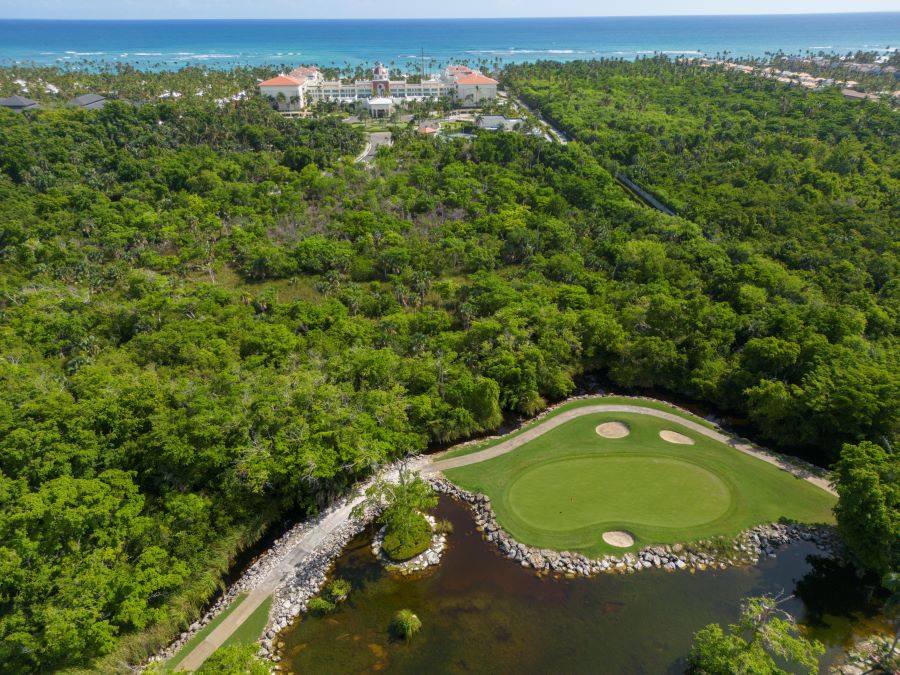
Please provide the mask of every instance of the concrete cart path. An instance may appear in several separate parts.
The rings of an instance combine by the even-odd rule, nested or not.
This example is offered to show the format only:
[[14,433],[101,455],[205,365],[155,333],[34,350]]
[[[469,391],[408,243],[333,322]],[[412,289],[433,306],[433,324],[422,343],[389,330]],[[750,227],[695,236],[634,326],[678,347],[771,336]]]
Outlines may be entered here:
[[581,416],[599,413],[629,413],[646,415],[672,422],[699,434],[720,442],[789,472],[832,494],[836,494],[828,480],[800,470],[752,443],[735,438],[678,415],[656,409],[633,405],[598,404],[585,406],[565,411],[525,430],[515,436],[484,450],[453,458],[442,460],[438,457],[433,457],[430,465],[424,467],[423,472],[432,473],[482,462],[512,451],[557,427]]
[[[351,513],[355,506],[364,500],[364,494],[359,494],[340,507],[327,515],[314,527],[300,536],[285,557],[267,573],[247,595],[244,601],[180,662],[176,670],[181,671],[194,671],[227,640],[244,621],[295,572],[296,568],[303,565],[304,561],[331,535],[351,519]],[[410,465],[410,469],[419,470],[429,462],[426,458],[416,458]],[[400,474],[395,470],[383,475],[384,480],[397,481]]]
[[[701,435],[720,442],[789,472],[834,495],[834,490],[826,479],[803,472],[754,444],[733,437],[672,413],[636,405],[595,404],[564,411],[543,421],[492,447],[463,456],[442,460],[437,456],[416,458],[409,468],[429,474],[485,461],[510,452],[569,421],[582,416],[599,413],[626,413],[646,415],[668,421]],[[271,595],[279,588],[327,538],[350,519],[353,508],[365,498],[359,495],[326,516],[319,524],[299,537],[285,557],[266,574],[248,594],[244,601],[180,662],[177,671],[194,671],[232,635],[237,628]],[[396,470],[384,476],[385,480],[397,480]]]

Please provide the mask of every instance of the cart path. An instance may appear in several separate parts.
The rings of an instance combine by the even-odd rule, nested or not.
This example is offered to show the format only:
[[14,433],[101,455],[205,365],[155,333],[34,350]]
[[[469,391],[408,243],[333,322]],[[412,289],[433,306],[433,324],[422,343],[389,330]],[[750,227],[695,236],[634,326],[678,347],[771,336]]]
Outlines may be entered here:
[[[206,659],[216,651],[255,610],[285,582],[294,574],[326,539],[349,521],[354,507],[365,499],[364,494],[358,494],[330,513],[314,527],[297,538],[291,549],[280,562],[276,565],[249,590],[246,597],[240,605],[187,654],[177,667],[177,671],[193,671],[199,668]],[[427,464],[426,458],[418,458],[409,466],[416,471]],[[395,470],[382,474],[385,480],[394,481],[398,480],[398,474]]]
[[[595,404],[568,410],[537,424],[490,448],[463,456],[444,460],[435,457],[419,456],[410,467],[425,474],[431,474],[458,467],[479,463],[510,452],[553,429],[581,416],[599,413],[623,413],[642,414],[669,421],[781,468],[833,494],[834,490],[826,479],[803,473],[752,443],[734,438],[676,414],[636,405]],[[230,637],[240,625],[302,565],[328,537],[350,520],[352,509],[365,498],[357,495],[329,514],[316,526],[298,538],[287,555],[250,589],[244,601],[183,659],[177,667],[177,671],[194,671]],[[393,471],[383,477],[388,480],[396,480],[397,472]]]
[[610,404],[598,404],[584,406],[562,412],[521,432],[517,435],[486,449],[458,457],[442,460],[435,458],[422,470],[426,473],[434,473],[482,462],[510,452],[571,420],[586,415],[601,413],[626,413],[646,415],[672,422],[701,435],[708,437],[789,472],[832,494],[836,494],[828,480],[811,474],[791,465],[785,461],[750,442],[730,436],[681,416],[668,412],[636,405]]

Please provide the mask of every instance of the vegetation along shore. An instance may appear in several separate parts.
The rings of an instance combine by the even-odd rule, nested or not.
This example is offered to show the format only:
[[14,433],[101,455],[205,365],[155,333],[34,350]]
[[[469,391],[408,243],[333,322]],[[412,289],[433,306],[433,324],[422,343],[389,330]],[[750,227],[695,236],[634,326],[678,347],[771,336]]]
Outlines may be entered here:
[[[328,100],[282,115],[256,87],[280,72],[269,67],[161,72],[12,65],[0,69],[0,97],[22,96],[0,106],[0,660],[3,672],[121,672],[133,669],[257,672],[303,664],[318,663],[322,642],[293,642],[346,623],[360,639],[346,647],[347,662],[437,667],[425,653],[457,663],[467,648],[435,635],[442,622],[410,588],[452,590],[465,579],[458,554],[493,557],[477,584],[497,591],[451,608],[473,653],[488,654],[472,635],[487,635],[510,665],[537,637],[519,625],[479,634],[471,607],[513,607],[522,587],[564,612],[598,621],[595,607],[574,610],[562,597],[573,588],[596,600],[602,583],[626,598],[663,588],[722,600],[686,611],[652,664],[617,655],[617,667],[731,672],[737,660],[772,665],[751,635],[767,631],[792,649],[797,669],[810,672],[863,638],[875,640],[860,660],[896,669],[896,575],[900,561],[900,490],[897,443],[900,390],[898,228],[900,224],[900,118],[891,97],[851,99],[837,85],[808,88],[734,68],[735,60],[654,57],[511,64],[473,63],[456,88],[498,81],[497,96],[366,104]],[[780,580],[846,567],[853,610],[816,607],[809,592],[787,600],[749,577]],[[386,571],[371,545],[383,527],[377,550],[394,564],[440,557],[414,575]],[[472,508],[481,536],[457,537],[445,519],[470,532],[450,493]],[[501,569],[525,571],[549,586],[505,586]],[[866,82],[881,91],[890,73],[868,69]],[[841,622],[855,627],[838,638],[820,631]],[[645,395],[702,409],[708,420]],[[622,393],[599,400],[569,398],[600,390]],[[825,557],[817,568],[800,551]],[[653,650],[636,640],[632,656]],[[789,67],[781,54],[767,65]]]

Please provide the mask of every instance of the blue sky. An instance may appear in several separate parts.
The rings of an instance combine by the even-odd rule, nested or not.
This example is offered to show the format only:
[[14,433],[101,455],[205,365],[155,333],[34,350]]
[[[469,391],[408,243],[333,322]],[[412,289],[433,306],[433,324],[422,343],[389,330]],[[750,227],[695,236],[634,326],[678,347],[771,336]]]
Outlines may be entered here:
[[717,0],[645,0],[636,3],[602,0],[482,0],[478,2],[425,2],[418,0],[330,0],[326,2],[310,0],[192,0],[27,0],[0,0],[0,18],[63,18],[72,19],[139,18],[382,18],[497,17],[653,15],[692,14],[758,14],[859,11],[900,11],[900,0],[733,0],[728,3]]

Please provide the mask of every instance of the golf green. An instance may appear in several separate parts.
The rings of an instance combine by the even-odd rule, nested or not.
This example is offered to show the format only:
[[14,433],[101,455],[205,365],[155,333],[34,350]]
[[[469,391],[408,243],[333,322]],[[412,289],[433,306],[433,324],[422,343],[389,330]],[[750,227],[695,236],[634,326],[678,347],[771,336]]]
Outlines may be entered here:
[[[732,536],[754,525],[786,519],[807,523],[833,522],[832,510],[836,496],[786,471],[670,419],[662,419],[637,412],[586,412],[542,433],[507,453],[475,463],[443,470],[447,478],[464,489],[490,496],[499,524],[518,541],[541,548],[576,551],[591,555],[623,551],[601,540],[605,531],[622,530],[634,536],[634,549],[653,544],[685,543],[717,536]],[[614,421],[628,426],[628,436],[607,439],[597,434],[598,425]],[[688,437],[694,444],[678,444],[661,439],[660,432],[673,432]]]
[[[695,464],[672,458],[644,454],[627,456],[583,457],[563,458],[533,467],[525,471],[510,484],[508,498],[511,507],[519,518],[533,527],[556,531],[607,523],[620,525],[624,523],[657,525],[662,521],[673,527],[695,526],[711,522],[725,514],[732,505],[732,493],[726,483],[714,474]],[[684,499],[685,494],[703,495],[703,499]],[[544,499],[534,499],[535,495],[543,495]]]

